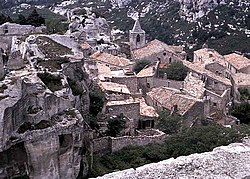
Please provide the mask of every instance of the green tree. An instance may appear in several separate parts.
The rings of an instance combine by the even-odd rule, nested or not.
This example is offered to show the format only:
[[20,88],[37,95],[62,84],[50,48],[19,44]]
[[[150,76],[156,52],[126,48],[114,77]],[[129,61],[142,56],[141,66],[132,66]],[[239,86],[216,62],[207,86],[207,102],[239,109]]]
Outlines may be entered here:
[[166,74],[168,79],[180,81],[183,81],[187,75],[188,71],[188,68],[184,65],[182,64],[184,63],[177,61],[179,62],[173,62],[168,65],[168,67],[161,69],[159,69],[159,76],[162,77],[163,77],[166,72]]
[[159,113],[159,116],[156,123],[156,127],[167,134],[175,134],[179,132],[181,128],[182,121],[182,117],[181,117],[176,114],[169,115],[171,113],[165,110]]
[[3,14],[0,14],[0,25],[5,23],[8,22],[13,22],[13,21],[10,17]]
[[39,15],[36,9],[35,9],[28,15],[27,20],[27,24],[34,25],[32,26],[38,27],[42,25],[43,24],[45,24],[45,19],[41,16]]
[[250,122],[250,104],[246,102],[244,102],[238,106],[235,107],[232,113],[233,116],[237,117],[240,121],[240,123],[249,124]]
[[47,28],[47,32],[50,34],[55,33],[62,33],[62,34],[66,32],[68,27],[68,24],[64,22],[60,19],[57,19],[53,18],[51,19],[47,19],[45,20],[45,24]]
[[95,117],[96,117],[98,113],[102,110],[104,103],[104,94],[99,90],[95,90],[89,93],[90,101],[90,114],[94,116]]
[[26,25],[27,23],[27,19],[25,18],[26,17],[21,14],[18,14],[18,17],[15,22],[22,25]]
[[115,137],[119,135],[121,131],[125,128],[126,121],[123,116],[124,115],[120,115],[116,117],[111,117],[108,121],[108,128],[107,132],[106,132],[108,136],[110,136]]
[[242,101],[249,100],[250,98],[250,94],[248,89],[246,88],[239,88],[238,90],[240,94],[240,100]]
[[133,68],[133,70],[135,73],[139,73],[144,67],[152,63],[148,60],[140,60],[136,62]]

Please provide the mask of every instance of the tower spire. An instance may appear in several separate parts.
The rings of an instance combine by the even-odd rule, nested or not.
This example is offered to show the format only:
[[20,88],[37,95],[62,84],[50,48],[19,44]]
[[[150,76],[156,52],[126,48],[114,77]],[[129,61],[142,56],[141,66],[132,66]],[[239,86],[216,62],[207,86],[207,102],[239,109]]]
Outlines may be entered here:
[[130,49],[132,50],[144,47],[145,45],[145,32],[141,27],[139,20],[139,19],[138,17],[135,21],[135,23],[132,30],[129,31],[129,37],[130,45]]

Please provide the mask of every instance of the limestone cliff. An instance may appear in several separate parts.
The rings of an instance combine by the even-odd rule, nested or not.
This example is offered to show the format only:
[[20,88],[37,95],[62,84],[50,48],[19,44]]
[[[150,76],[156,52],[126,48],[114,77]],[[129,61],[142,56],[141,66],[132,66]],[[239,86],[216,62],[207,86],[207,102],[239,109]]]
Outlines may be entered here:
[[67,47],[61,44],[59,39],[57,42],[46,36],[31,36],[27,41],[20,43],[15,43],[19,39],[12,38],[13,42],[11,52],[18,52],[17,57],[10,58],[7,66],[8,72],[5,77],[0,83],[0,178],[9,178],[26,176],[36,179],[74,178],[86,176],[92,163],[92,131],[84,119],[84,115],[89,113],[89,92],[88,88],[89,78],[84,68],[84,62],[76,49],[72,51],[73,47]]

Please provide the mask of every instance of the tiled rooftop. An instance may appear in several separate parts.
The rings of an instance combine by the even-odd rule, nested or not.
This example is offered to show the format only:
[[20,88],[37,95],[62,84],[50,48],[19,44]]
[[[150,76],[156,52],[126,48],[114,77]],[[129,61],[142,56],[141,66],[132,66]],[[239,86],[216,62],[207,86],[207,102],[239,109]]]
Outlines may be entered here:
[[86,42],[83,42],[85,43],[80,44],[81,49],[88,49],[92,47]]
[[98,78],[101,80],[105,80],[105,78],[112,78],[112,76],[110,66],[109,68],[106,64],[100,63],[96,63],[96,64],[98,71]]
[[183,93],[179,90],[171,88],[161,87],[158,88],[153,88],[152,91],[147,93],[148,96],[155,100],[159,103],[165,108],[171,111],[174,106],[177,105],[177,113],[181,115],[183,115],[197,102],[198,102],[202,101]]
[[112,65],[119,67],[124,67],[129,65],[133,63],[130,60],[123,57],[115,56],[114,55],[103,52],[98,51],[96,52],[89,57],[92,58],[94,60],[106,63]]
[[126,85],[118,84],[119,83],[107,82],[100,82],[98,83],[100,87],[103,91],[105,91],[116,92],[126,94],[131,94],[129,90]]
[[215,74],[214,73],[210,71],[205,69],[205,68],[201,66],[196,63],[192,63],[188,61],[183,61],[183,64],[187,67],[193,71],[194,71],[200,74],[206,74],[208,77],[220,82],[226,85],[230,86],[232,85],[230,80],[228,79]]
[[194,57],[195,55],[198,59],[198,61],[193,62],[196,63],[200,65],[205,67],[206,65],[210,64],[217,63],[225,67],[226,67],[226,63],[224,57],[221,55],[216,51],[213,49],[204,48],[194,51]]
[[226,61],[237,69],[239,70],[246,67],[250,66],[250,59],[247,58],[242,55],[237,54],[235,53],[231,53],[233,54],[229,54],[224,56]]
[[234,81],[237,86],[250,86],[250,74],[240,73],[235,73],[237,74],[233,74],[232,77]]
[[140,114],[141,116],[152,117],[157,117],[159,116],[158,113],[157,113],[155,108],[151,106],[148,106],[145,101],[144,98],[130,98],[130,99],[119,101],[111,101],[107,102],[107,106],[113,106],[122,105],[135,104],[139,103],[140,105]]
[[171,46],[164,43],[156,39],[146,44],[146,46],[139,49],[135,49],[132,53],[133,53],[133,58],[136,59],[141,59],[145,57],[147,57],[153,54],[159,53],[165,51],[167,51],[173,53],[180,53],[182,47],[175,46]]
[[154,76],[156,72],[157,67],[159,64],[159,62],[155,63],[157,64],[154,64],[147,66],[139,72],[136,76],[139,77],[147,77]]

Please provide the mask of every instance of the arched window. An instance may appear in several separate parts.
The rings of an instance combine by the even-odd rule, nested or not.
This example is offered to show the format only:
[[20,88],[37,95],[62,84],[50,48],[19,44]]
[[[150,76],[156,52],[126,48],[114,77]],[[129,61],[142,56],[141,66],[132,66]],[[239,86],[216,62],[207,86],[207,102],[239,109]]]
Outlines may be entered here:
[[139,43],[140,41],[140,37],[139,33],[136,37],[136,43]]
[[170,56],[169,61],[170,64],[172,62],[172,58]]

